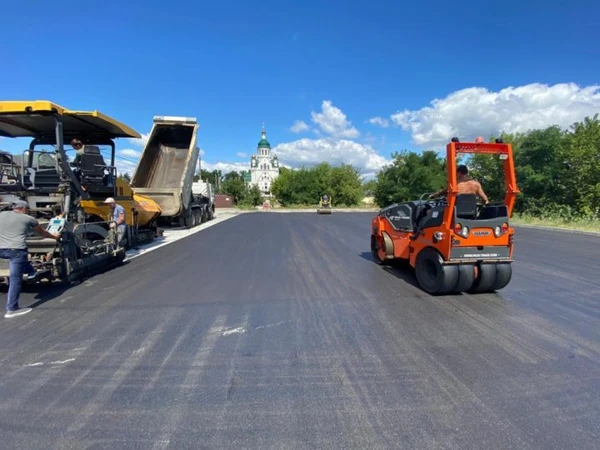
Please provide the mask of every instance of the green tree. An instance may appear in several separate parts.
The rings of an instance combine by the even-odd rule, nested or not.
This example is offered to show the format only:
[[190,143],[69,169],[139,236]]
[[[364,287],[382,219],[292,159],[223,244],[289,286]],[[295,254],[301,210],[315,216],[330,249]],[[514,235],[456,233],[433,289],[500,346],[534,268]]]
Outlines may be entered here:
[[125,172],[125,173],[119,175],[118,178],[122,179],[123,180],[128,183],[132,182],[131,181],[131,175],[130,177],[129,173]]
[[[504,161],[500,159],[498,155],[482,154],[470,155],[461,162],[467,164],[469,168],[471,177],[480,182],[486,194],[491,202],[498,201],[503,201],[506,189],[504,174]],[[522,134],[512,134],[502,133],[499,137],[506,143],[510,143],[513,147],[513,152],[516,159],[520,144],[524,137]],[[492,136],[488,142],[494,143],[496,139],[496,136]]]
[[425,151],[420,154],[404,150],[392,154],[393,162],[377,173],[377,187],[375,191],[375,201],[381,208],[393,203],[406,201],[419,198],[423,195],[437,191],[446,186],[446,161],[435,151]]
[[355,205],[359,203],[363,194],[360,172],[349,164],[343,164],[337,167],[332,167],[327,161],[310,168],[302,167],[295,170],[281,168],[279,177],[274,180],[271,189],[276,198],[283,206],[317,204],[323,194],[331,195],[333,205]]
[[563,151],[557,163],[562,169],[561,181],[564,186],[564,202],[578,215],[590,218],[600,218],[600,122],[597,114],[592,118],[587,117],[581,122],[574,123],[564,139]]
[[283,206],[288,206],[292,203],[294,192],[294,186],[295,176],[294,172],[290,169],[283,167],[280,170],[279,176],[275,179],[271,185],[271,192]]
[[252,185],[248,190],[245,201],[248,204],[252,206],[257,206],[261,205],[263,201],[262,196],[262,195],[258,186],[256,185]]
[[243,203],[246,198],[247,198],[248,192],[247,186],[242,177],[237,171],[233,171],[227,173],[223,178],[221,185],[221,189],[222,193],[232,196],[235,200],[236,204]]
[[221,171],[216,170],[212,171],[207,170],[203,169],[194,176],[194,181],[198,182],[201,178],[203,181],[207,181],[214,186],[217,186],[219,181],[222,178]]
[[[577,218],[600,219],[600,120],[595,116],[573,124],[568,130],[562,130],[559,125],[517,134],[500,133],[503,142],[512,143],[517,186],[521,192],[517,199],[514,211],[541,217],[561,218],[567,220]],[[446,184],[445,156],[430,152],[416,153],[404,151],[394,154],[392,163],[377,174],[375,193],[377,203],[381,206],[418,197],[422,194],[437,190]],[[480,182],[491,201],[503,201],[505,190],[504,163],[498,156],[483,154],[469,156],[461,159],[469,166],[471,175]],[[490,143],[496,139],[492,135]]]
[[375,195],[375,194],[377,187],[377,180],[373,179],[370,180],[363,183],[363,196],[368,196]]
[[363,190],[360,175],[360,171],[350,165],[342,164],[342,166],[331,168],[330,184],[330,188],[333,206],[337,205],[354,206],[360,203],[363,197]]

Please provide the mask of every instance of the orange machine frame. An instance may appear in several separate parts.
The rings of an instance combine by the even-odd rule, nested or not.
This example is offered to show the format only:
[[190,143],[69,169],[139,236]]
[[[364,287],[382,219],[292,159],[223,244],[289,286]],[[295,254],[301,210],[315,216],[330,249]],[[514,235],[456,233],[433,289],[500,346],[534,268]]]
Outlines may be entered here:
[[506,155],[504,162],[504,174],[506,189],[504,202],[508,209],[509,218],[512,217],[512,213],[517,194],[520,192],[517,187],[512,146],[510,143],[504,143],[498,138],[496,143],[490,143],[480,142],[470,143],[450,142],[447,146],[447,166],[448,188],[448,207],[445,218],[445,223],[448,223],[455,205],[456,196],[458,192],[456,173],[456,156],[459,154],[491,154]]

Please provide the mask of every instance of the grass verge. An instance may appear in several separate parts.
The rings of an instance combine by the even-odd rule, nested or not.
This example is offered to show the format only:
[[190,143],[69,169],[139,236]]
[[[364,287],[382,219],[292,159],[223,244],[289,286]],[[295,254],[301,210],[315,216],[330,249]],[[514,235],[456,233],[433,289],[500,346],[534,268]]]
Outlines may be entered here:
[[242,205],[237,205],[233,207],[236,208],[240,210],[254,210],[258,207],[246,204],[240,204]]
[[557,218],[542,218],[525,215],[514,215],[510,221],[516,225],[523,225],[544,227],[578,231],[593,232],[600,233],[600,220],[580,219],[568,220]]

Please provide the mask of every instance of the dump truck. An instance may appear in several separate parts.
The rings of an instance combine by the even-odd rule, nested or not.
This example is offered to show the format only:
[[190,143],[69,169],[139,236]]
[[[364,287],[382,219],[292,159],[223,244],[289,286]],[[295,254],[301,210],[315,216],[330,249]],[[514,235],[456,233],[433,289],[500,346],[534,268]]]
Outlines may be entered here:
[[201,223],[203,223],[214,218],[215,212],[215,202],[214,187],[207,181],[200,181],[192,183],[192,193],[194,197],[194,202],[199,202],[201,205]]
[[150,198],[160,206],[162,212],[158,224],[175,225],[189,228],[202,223],[202,212],[205,204],[200,196],[194,194],[193,189],[194,177],[199,158],[199,149],[197,145],[197,132],[199,128],[196,117],[154,116],[152,129],[130,182],[133,192]]
[[[59,242],[35,234],[27,238],[29,259],[37,272],[31,283],[46,280],[67,283],[75,281],[90,273],[103,270],[121,263],[125,257],[125,247],[116,242],[116,234],[110,231],[107,205],[103,204],[105,197],[115,197],[135,223],[141,215],[148,226],[160,215],[160,209],[152,200],[141,197],[135,199],[126,192],[125,185],[118,177],[115,161],[115,138],[141,138],[140,134],[127,126],[97,111],[74,111],[45,100],[37,101],[0,101],[0,136],[11,138],[31,138],[29,148],[20,155],[2,154],[1,163],[2,177],[0,181],[0,209],[8,210],[16,200],[26,200],[30,206],[29,214],[37,218],[39,223],[61,236]],[[70,162],[64,146],[75,140],[81,144],[76,159]],[[6,261],[0,259],[0,280],[7,280],[9,273]],[[111,148],[110,162],[106,163],[99,150],[102,145]]]

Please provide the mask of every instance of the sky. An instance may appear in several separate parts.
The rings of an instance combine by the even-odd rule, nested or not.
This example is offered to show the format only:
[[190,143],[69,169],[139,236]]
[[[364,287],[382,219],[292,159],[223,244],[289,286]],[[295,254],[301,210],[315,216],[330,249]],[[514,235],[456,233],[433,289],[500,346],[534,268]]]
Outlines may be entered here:
[[[283,166],[296,167],[323,162],[354,164],[368,179],[390,161],[393,151],[441,150],[454,135],[463,140],[554,125],[564,127],[600,112],[600,6],[594,1],[464,1],[458,4],[440,0],[411,2],[280,0],[207,2],[180,0],[174,3],[152,0],[86,2],[57,0],[50,2],[6,2],[0,21],[5,38],[0,46],[4,63],[0,72],[0,100],[49,100],[69,109],[98,110],[148,136],[154,115],[196,116],[200,127],[198,138],[204,169],[247,170],[264,122],[268,139]],[[132,173],[145,141],[122,139],[117,140],[118,169]],[[21,153],[29,142],[0,137],[0,149]]]

